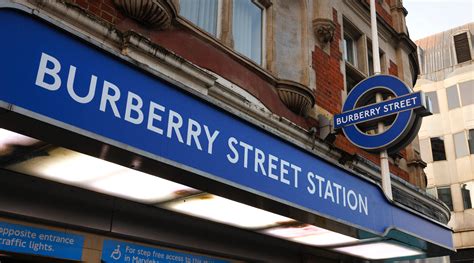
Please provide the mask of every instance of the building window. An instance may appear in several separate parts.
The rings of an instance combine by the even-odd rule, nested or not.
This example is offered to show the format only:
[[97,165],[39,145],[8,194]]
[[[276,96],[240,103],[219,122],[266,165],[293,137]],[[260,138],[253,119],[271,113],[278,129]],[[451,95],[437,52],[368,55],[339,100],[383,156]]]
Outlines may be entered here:
[[447,95],[448,104],[448,108],[449,110],[460,107],[459,97],[457,87],[456,85],[452,86],[451,86],[446,89]]
[[[374,75],[374,63],[372,49],[372,41],[369,39],[367,39],[367,46],[368,66],[368,76],[370,76]],[[385,54],[383,50],[379,49],[379,53],[380,69],[381,72],[379,73],[385,73],[387,72],[386,68],[385,59]]]
[[236,0],[238,1],[233,1],[233,13],[232,26],[234,45],[235,50],[245,55],[255,62],[261,65],[262,41],[262,24],[263,12],[262,8],[250,1]]
[[461,63],[472,60],[471,51],[471,46],[470,44],[468,32],[464,32],[453,36],[454,45],[454,49],[457,62],[457,63]]
[[437,96],[437,92],[435,91],[432,92],[427,92],[426,95],[429,99],[431,103],[431,110],[433,114],[440,113],[438,100]]
[[343,20],[343,57],[344,61],[360,71],[363,71],[364,66],[366,63],[365,59],[366,59],[365,49],[366,49],[364,42],[365,38],[360,30],[350,21],[344,17]]
[[474,80],[470,80],[465,82],[459,83],[459,88],[461,100],[462,105],[465,106],[474,104]]
[[464,131],[457,133],[453,134],[455,151],[456,155],[456,158],[460,158],[469,155],[467,144],[465,137],[465,132]]
[[468,132],[468,145],[470,154],[474,154],[474,129],[470,129]]
[[349,65],[346,65],[346,89],[348,94],[358,83],[364,79],[364,75],[358,71],[358,70],[353,67]]
[[217,30],[218,4],[218,0],[180,0],[179,7],[179,14],[210,34],[215,37],[217,36]]
[[429,139],[421,139],[419,142],[420,152],[422,160],[429,163],[433,162],[432,155],[430,148],[430,143]]
[[346,90],[348,94],[351,89],[366,77],[364,74],[364,67],[367,63],[365,50],[364,39],[362,32],[358,30],[356,26],[351,22],[344,17],[343,20],[344,39],[343,40],[343,58],[345,62]]
[[[241,54],[260,65],[263,65],[263,46],[264,7],[260,5],[259,1],[245,0],[222,1],[220,0],[179,0],[179,14],[214,37],[219,38],[222,42],[231,47],[237,52]],[[225,32],[232,32],[231,36]]]
[[472,207],[472,200],[474,197],[474,182],[469,182],[461,185],[461,192],[463,200],[464,209],[471,209]]
[[[373,76],[374,74],[374,63],[373,58],[372,49],[373,48],[369,47],[368,52],[368,74],[369,76]],[[387,72],[385,65],[385,55],[383,51],[379,49],[380,72],[381,73],[383,74]]]
[[433,161],[437,161],[446,160],[446,156],[444,142],[443,138],[439,137],[435,137],[430,139],[431,143],[431,146]]
[[449,208],[451,212],[452,210],[453,212],[453,204],[451,195],[451,191],[450,187],[442,187],[444,188],[439,188],[437,189],[438,199],[445,203]]
[[347,34],[344,34],[343,47],[344,45],[344,60],[350,63],[355,66],[357,66],[356,61],[356,49],[355,42],[352,37]]

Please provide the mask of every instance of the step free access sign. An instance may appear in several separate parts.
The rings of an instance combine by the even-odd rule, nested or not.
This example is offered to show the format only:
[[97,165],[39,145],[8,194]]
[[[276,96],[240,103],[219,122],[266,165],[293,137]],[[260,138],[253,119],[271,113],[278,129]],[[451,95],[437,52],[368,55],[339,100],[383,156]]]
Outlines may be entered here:
[[[352,89],[347,98],[343,106],[342,113],[334,116],[334,122],[333,124],[335,129],[342,129],[345,135],[351,143],[363,149],[370,151],[378,151],[386,149],[389,152],[395,152],[404,147],[412,141],[416,135],[421,125],[421,117],[431,114],[427,110],[427,106],[425,96],[422,92],[414,92],[402,81],[394,76],[386,75],[377,75],[366,79]],[[390,119],[391,121],[383,132],[376,134],[369,134],[361,128],[364,124],[383,122]],[[370,103],[377,93],[382,94],[389,99],[376,103]]]

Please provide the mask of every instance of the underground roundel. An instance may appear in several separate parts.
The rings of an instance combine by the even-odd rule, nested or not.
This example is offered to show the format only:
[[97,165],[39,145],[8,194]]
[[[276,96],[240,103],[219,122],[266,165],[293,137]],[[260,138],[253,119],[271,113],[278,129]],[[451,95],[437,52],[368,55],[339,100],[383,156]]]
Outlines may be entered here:
[[[422,92],[413,92],[406,84],[396,77],[387,75],[377,75],[364,80],[354,87],[348,95],[342,109],[342,113],[334,116],[334,129],[342,129],[345,135],[352,143],[361,148],[370,151],[378,151],[387,149],[389,153],[393,153],[404,147],[414,139],[421,125],[421,118],[431,113],[427,110],[425,97]],[[379,122],[383,122],[385,128],[383,132],[377,134],[377,128]],[[383,101],[376,103],[376,93],[382,94]]]

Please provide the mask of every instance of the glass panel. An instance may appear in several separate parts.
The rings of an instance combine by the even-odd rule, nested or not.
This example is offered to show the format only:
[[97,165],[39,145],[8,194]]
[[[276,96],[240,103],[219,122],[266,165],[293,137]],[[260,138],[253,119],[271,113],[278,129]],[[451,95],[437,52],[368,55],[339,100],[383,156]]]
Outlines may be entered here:
[[434,92],[427,92],[426,95],[430,100],[431,101],[432,111],[433,114],[439,113],[439,107],[437,95],[436,91],[432,91]]
[[472,199],[474,199],[474,182],[469,182],[461,185],[461,190],[463,201],[464,209],[471,209],[472,207]]
[[217,35],[217,14],[218,0],[180,0],[180,9],[179,11],[180,15],[184,17],[212,35],[215,36]]
[[434,137],[436,138],[431,138],[431,146],[432,150],[433,160],[434,161],[446,160],[446,158],[444,142],[443,138],[439,137]]
[[345,60],[353,65],[355,65],[355,58],[354,54],[355,50],[354,45],[354,41],[351,37],[346,34],[344,36],[343,46],[344,44],[344,58]]
[[456,85],[454,86],[448,87],[446,91],[447,92],[448,108],[449,110],[460,107],[458,92]]
[[438,199],[442,201],[448,206],[451,211],[453,211],[453,204],[451,194],[451,189],[448,187],[444,188],[438,188],[437,191],[438,195]]
[[261,64],[262,42],[262,9],[250,1],[248,0],[240,0],[238,1],[233,1],[233,20],[232,25],[234,45],[235,50],[243,54],[259,64]]
[[455,148],[456,158],[459,158],[465,156],[469,154],[467,144],[465,137],[465,133],[463,130],[462,132],[456,133],[453,136],[454,140],[454,144]]
[[462,105],[465,106],[469,105],[474,104],[474,80],[472,80],[470,81],[464,82],[459,84],[460,93]]
[[470,154],[474,154],[474,129],[470,129],[468,135],[468,142]]

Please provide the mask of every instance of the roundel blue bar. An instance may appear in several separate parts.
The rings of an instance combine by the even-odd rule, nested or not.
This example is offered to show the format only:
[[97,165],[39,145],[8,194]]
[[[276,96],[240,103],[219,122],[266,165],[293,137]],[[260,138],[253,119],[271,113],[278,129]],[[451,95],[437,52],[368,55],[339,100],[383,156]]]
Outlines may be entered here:
[[[415,115],[413,110],[409,110],[399,107],[400,111],[395,112],[397,115],[393,123],[383,133],[372,135],[367,134],[361,130],[354,124],[343,127],[344,135],[354,144],[361,148],[368,150],[378,150],[388,148],[396,144],[402,140],[410,129],[413,124]],[[402,97],[411,94],[412,90],[398,78],[388,75],[377,75],[366,79],[359,83],[349,94],[343,106],[343,112],[356,111],[359,100],[367,95],[374,95],[378,91],[387,91],[391,93],[396,97]],[[386,105],[378,104],[372,104],[372,112],[379,112],[384,109],[388,109]],[[370,109],[364,110],[370,113]],[[365,116],[360,114],[357,116]]]

